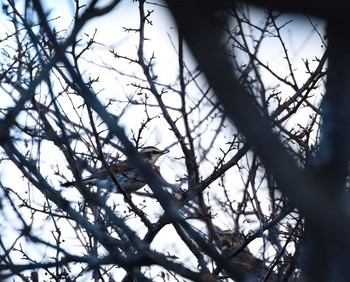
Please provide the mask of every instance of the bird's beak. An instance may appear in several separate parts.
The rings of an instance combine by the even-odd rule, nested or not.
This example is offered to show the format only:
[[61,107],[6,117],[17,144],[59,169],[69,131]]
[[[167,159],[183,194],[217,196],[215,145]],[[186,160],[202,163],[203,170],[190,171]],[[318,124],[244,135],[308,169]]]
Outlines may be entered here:
[[163,150],[161,155],[163,155],[169,153],[169,150]]

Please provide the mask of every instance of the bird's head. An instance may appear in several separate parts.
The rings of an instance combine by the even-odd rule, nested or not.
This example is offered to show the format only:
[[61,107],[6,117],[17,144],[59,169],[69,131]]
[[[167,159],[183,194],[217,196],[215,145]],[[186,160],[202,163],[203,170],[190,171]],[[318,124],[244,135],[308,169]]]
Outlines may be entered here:
[[169,150],[161,150],[155,147],[151,146],[147,147],[145,147],[140,150],[141,158],[142,156],[143,160],[149,163],[153,164],[157,161],[159,157],[169,152]]

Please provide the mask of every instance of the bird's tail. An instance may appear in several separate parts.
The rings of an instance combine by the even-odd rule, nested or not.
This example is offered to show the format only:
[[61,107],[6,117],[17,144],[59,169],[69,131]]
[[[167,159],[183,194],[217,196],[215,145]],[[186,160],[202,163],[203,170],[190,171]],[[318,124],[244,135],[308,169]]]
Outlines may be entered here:
[[61,183],[61,187],[68,187],[75,186],[76,185],[76,181],[73,181],[69,182]]

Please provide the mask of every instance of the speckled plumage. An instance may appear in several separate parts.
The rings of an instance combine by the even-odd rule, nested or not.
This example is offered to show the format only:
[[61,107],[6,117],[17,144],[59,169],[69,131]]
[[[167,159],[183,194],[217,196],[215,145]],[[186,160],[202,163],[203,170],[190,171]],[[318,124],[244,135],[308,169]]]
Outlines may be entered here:
[[[110,165],[108,169],[103,168],[88,177],[83,179],[83,181],[86,185],[90,185],[97,186],[102,189],[106,189],[112,192],[120,192],[114,182],[109,173],[112,172],[121,187],[127,192],[134,192],[145,186],[146,184],[142,175],[137,168],[135,168],[131,162],[127,160]],[[153,168],[156,173],[160,174],[160,168],[155,163],[161,155],[168,153],[168,150],[160,150],[155,147],[145,147],[139,152],[144,161],[148,162]],[[77,182],[75,180],[71,182],[67,182],[62,184],[63,187],[76,186]]]

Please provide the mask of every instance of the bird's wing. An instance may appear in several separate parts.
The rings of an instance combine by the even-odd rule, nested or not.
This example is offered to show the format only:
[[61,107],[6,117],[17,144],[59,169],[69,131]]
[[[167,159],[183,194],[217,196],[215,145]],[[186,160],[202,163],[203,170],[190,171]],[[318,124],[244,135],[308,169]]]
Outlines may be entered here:
[[135,168],[134,167],[130,162],[124,161],[123,162],[112,164],[107,169],[104,167],[100,168],[97,172],[92,174],[86,178],[84,178],[84,182],[85,180],[100,179],[104,179],[108,178],[109,174],[109,170],[110,171],[115,174],[118,173],[123,173],[131,170]]
[[[135,168],[131,163],[126,160],[119,163],[111,164],[108,171],[108,169],[107,169],[103,167],[99,169],[96,173],[94,173],[83,179],[84,182],[89,182],[92,180],[103,180],[108,178],[109,176],[109,170],[113,173],[115,174],[118,173],[125,173],[131,170],[134,170]],[[76,181],[74,181],[70,182],[62,183],[61,186],[66,187],[72,186],[76,185]],[[156,165],[152,165],[153,168],[156,174],[161,175],[160,171],[160,167]]]

